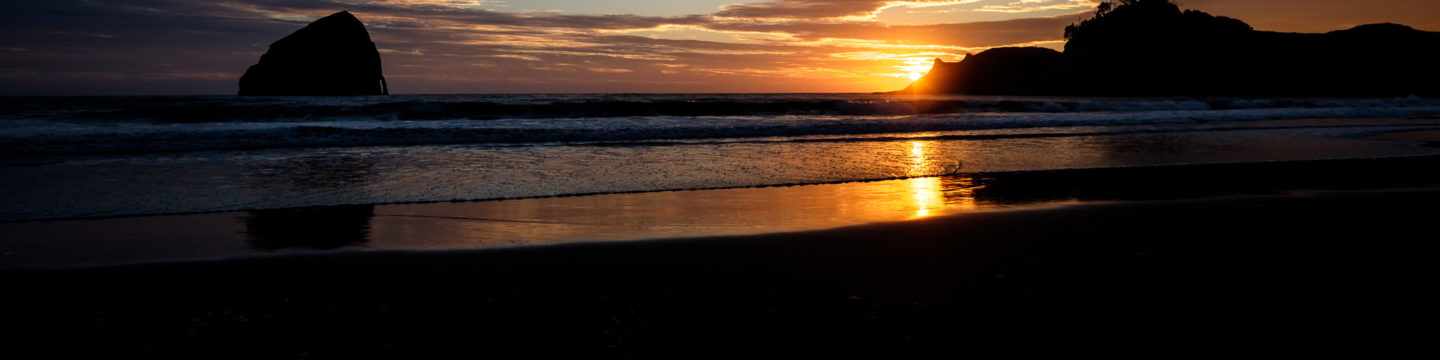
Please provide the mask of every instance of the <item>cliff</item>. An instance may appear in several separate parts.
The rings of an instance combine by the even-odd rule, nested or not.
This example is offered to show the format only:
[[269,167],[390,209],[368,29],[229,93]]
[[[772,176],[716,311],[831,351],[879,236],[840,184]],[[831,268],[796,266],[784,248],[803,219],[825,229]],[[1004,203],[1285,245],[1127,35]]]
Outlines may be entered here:
[[253,95],[270,96],[285,95],[388,95],[388,87],[383,76],[379,53],[363,24],[349,12],[340,12],[320,19],[271,44],[269,48],[256,65],[251,66],[239,80],[240,96]]
[[[1062,56],[1060,52],[1044,48],[1027,47],[1023,48],[997,48],[975,55],[967,56],[963,62],[947,63],[937,59],[929,72],[922,78],[903,91],[925,93],[961,93],[974,94],[997,93],[1007,94],[1020,93],[1037,93],[1049,91],[1045,86],[1053,81],[1050,77],[1054,75],[1050,69],[1058,64]],[[1037,69],[1047,69],[1047,71],[1037,71]]]
[[1433,64],[1440,52],[1440,33],[1422,31],[1395,24],[1375,24],[1322,34],[1305,34],[1256,31],[1242,21],[1181,8],[1167,0],[1132,0],[1100,7],[1094,18],[1066,28],[1064,53],[1031,48],[997,48],[968,57],[957,63],[937,62],[931,72],[900,92],[1016,95],[1177,96],[1375,96],[1440,95],[1440,67]]

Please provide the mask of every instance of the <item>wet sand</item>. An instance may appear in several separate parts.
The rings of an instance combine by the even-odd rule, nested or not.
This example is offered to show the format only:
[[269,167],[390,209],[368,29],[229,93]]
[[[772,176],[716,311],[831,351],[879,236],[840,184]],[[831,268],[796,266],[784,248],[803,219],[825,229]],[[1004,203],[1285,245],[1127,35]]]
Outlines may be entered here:
[[324,252],[491,249],[564,244],[787,233],[984,212],[1050,208],[1100,202],[1193,199],[1223,196],[1279,194],[1298,191],[1423,188],[1440,183],[1440,155],[1368,159],[1327,160],[955,174],[950,176],[839,184],[600,195],[472,202],[343,206],[216,213],[0,223],[0,232],[8,237],[0,243],[0,268],[58,268],[162,262],[183,262]]
[[992,194],[1093,201],[1066,207],[968,213],[817,231],[672,240],[594,243],[484,250],[334,252],[126,266],[0,271],[6,294],[0,308],[5,351],[32,357],[209,357],[217,354],[247,358],[467,356],[509,358],[929,357],[959,357],[998,350],[1015,353],[1096,351],[1139,354],[1335,354],[1350,351],[1371,356],[1421,348],[1427,335],[1417,330],[1436,321],[1429,286],[1435,273],[1432,208],[1440,199],[1434,157],[1026,173],[985,187]]

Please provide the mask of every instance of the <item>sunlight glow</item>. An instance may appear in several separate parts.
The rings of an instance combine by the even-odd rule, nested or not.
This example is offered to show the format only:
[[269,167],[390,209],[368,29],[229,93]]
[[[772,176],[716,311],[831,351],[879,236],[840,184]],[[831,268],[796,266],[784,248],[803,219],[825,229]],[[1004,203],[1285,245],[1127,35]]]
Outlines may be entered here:
[[925,57],[913,57],[904,59],[903,65],[897,66],[897,69],[910,73],[920,73],[922,74],[927,72],[933,67],[933,58]]
[[937,177],[930,177],[926,178],[916,178],[907,180],[909,186],[911,191],[912,204],[915,209],[912,219],[916,219],[934,215],[934,211],[945,207],[945,200],[943,191],[941,178]]
[[[909,141],[907,149],[908,154],[903,155],[908,159],[903,176],[909,177],[938,176],[952,174],[961,168],[960,162],[949,158],[945,155],[940,142],[919,140],[920,141]],[[934,134],[927,134],[923,136],[934,136]]]
[[912,154],[912,161],[919,165],[923,163],[925,159],[924,146],[923,142],[917,141],[912,141],[911,156]]
[[[928,178],[915,178],[907,180],[912,196],[912,202],[915,212],[912,218],[920,218],[932,215],[932,210],[943,208],[945,204],[940,177],[930,177]],[[909,152],[910,162],[909,176],[925,175],[930,166],[926,148],[926,142],[920,141],[912,141]]]

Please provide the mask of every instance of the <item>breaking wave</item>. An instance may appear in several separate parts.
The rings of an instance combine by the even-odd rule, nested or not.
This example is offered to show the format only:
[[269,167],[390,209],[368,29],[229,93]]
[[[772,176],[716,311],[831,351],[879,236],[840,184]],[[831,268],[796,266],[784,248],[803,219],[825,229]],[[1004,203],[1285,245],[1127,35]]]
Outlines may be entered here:
[[11,155],[170,152],[280,148],[470,144],[514,144],[571,142],[618,142],[770,137],[834,136],[918,132],[1229,122],[1279,119],[1432,116],[1440,113],[1440,101],[1413,97],[1394,99],[1128,99],[916,97],[871,95],[459,95],[346,98],[247,98],[225,97],[141,98],[9,98],[0,112],[0,152]]

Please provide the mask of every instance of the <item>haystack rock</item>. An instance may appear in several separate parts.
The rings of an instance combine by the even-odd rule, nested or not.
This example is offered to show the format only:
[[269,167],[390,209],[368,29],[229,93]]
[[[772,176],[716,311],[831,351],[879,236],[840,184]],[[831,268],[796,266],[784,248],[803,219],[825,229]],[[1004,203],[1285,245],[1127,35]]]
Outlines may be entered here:
[[388,95],[388,87],[382,73],[380,56],[363,23],[350,13],[343,11],[320,19],[270,45],[268,50],[260,59],[258,64],[251,66],[241,78],[239,95],[274,96],[298,95],[321,96],[348,95]]

